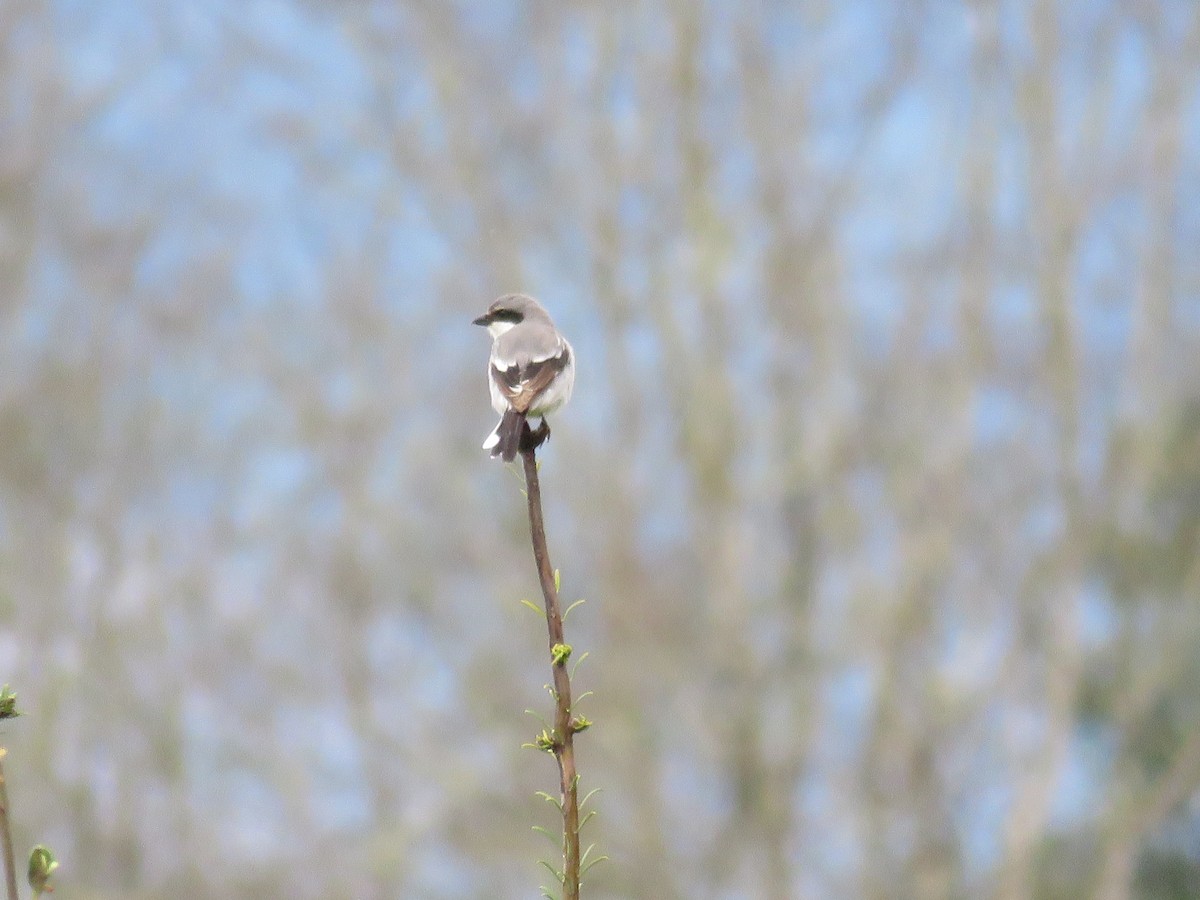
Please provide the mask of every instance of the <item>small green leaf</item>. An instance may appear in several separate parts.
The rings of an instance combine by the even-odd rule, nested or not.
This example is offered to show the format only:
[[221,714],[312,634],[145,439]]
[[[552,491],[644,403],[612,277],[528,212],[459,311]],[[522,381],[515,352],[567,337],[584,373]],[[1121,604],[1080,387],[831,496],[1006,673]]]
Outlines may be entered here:
[[559,569],[555,569],[554,574],[554,582],[556,593],[561,589],[561,574]]
[[540,864],[544,866],[562,885],[565,881],[565,876],[561,871],[557,870],[549,863],[543,860],[539,860]]
[[587,813],[580,821],[575,834],[579,834],[590,819],[597,815],[597,811],[593,810]]
[[562,811],[562,806],[560,800],[545,792],[541,791],[536,791],[535,795],[557,808],[561,814]]
[[521,599],[521,604],[531,609],[534,613],[539,615],[539,616],[543,614],[543,610],[536,606],[534,603],[527,599]]
[[589,656],[589,652],[585,650],[576,660],[570,672],[570,677],[573,681],[575,674],[581,663]]
[[531,747],[550,753],[554,753],[558,750],[560,743],[554,734],[547,729],[543,729],[541,733],[536,736],[532,744],[524,744],[522,748]]
[[553,665],[558,666],[563,666],[570,657],[573,649],[570,644],[556,643],[551,648],[551,654]]
[[16,709],[16,703],[17,695],[9,689],[9,685],[5,684],[0,691],[0,720],[15,718],[22,714]]
[[580,605],[586,603],[585,599],[582,598],[575,601],[568,606],[562,614],[562,618],[565,623],[571,611]]
[[561,841],[560,837],[552,834],[549,830],[539,825],[532,826],[532,830],[541,834],[547,838],[555,847],[558,847]]
[[595,693],[589,690],[581,694],[575,698],[572,704],[572,710],[582,701],[588,697],[593,695]]
[[50,883],[50,878],[59,865],[50,849],[42,845],[37,845],[32,850],[29,857],[28,870],[28,881],[36,896],[53,891],[53,887]]
[[573,734],[577,734],[587,730],[595,723],[583,716],[577,716],[570,721],[570,729]]
[[609,860],[608,855],[601,855],[592,860],[585,865],[581,867],[580,875],[583,875],[595,865],[603,861]]
[[545,729],[549,729],[549,725],[545,718],[539,713],[530,709],[524,710],[525,714],[535,717],[539,720]]
[[594,795],[601,792],[601,788],[595,788],[588,792],[580,802],[578,807],[582,810]]

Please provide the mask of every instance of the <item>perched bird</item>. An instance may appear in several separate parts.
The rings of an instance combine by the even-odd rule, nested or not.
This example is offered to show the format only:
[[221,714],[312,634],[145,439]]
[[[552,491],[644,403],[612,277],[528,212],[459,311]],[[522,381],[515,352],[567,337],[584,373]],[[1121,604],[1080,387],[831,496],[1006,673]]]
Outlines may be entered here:
[[521,434],[528,418],[541,416],[543,424],[540,430],[542,439],[550,433],[544,417],[563,406],[571,397],[575,372],[574,352],[568,341],[559,333],[549,315],[537,301],[524,294],[507,294],[494,301],[485,314],[475,319],[473,324],[486,326],[493,340],[489,360],[488,374],[491,403],[502,419],[481,446],[507,461],[513,460],[520,449]]

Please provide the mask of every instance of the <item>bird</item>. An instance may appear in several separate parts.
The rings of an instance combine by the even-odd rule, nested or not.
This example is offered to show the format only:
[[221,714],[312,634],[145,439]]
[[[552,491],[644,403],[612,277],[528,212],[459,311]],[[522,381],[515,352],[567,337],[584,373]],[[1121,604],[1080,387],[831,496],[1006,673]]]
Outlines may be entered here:
[[532,297],[518,292],[502,295],[490,304],[485,314],[473,320],[473,324],[486,327],[492,339],[488,365],[488,379],[491,404],[502,418],[481,446],[493,456],[511,462],[521,448],[521,435],[528,419],[535,416],[543,419],[537,435],[543,441],[550,433],[545,417],[561,408],[572,396],[575,373],[575,357],[573,347],[555,326],[547,311]]

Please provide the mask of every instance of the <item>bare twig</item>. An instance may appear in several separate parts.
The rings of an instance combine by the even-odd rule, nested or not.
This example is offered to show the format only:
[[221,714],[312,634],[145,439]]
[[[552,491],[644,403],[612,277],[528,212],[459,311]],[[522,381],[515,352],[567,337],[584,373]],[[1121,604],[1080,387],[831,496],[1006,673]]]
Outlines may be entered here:
[[[19,900],[15,862],[9,815],[9,803],[4,772],[0,763],[0,841],[3,853],[7,896],[8,900]],[[7,751],[0,747],[0,760],[2,760]]]
[[554,571],[548,553],[544,528],[536,454],[536,449],[546,435],[527,431],[521,444],[533,551],[544,599],[552,666],[555,707],[554,727],[549,748],[555,757],[560,771],[561,807],[563,822],[563,900],[578,900],[580,889],[580,854],[578,784],[573,746],[575,725],[571,716],[571,692],[570,679],[566,664],[569,651],[564,653],[565,644],[562,617]]

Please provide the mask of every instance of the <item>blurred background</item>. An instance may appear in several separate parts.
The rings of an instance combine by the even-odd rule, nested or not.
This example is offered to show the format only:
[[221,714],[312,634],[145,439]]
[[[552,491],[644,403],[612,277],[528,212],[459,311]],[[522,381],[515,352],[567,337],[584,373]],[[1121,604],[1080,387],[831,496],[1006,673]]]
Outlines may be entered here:
[[0,670],[28,715],[3,729],[19,853],[44,840],[59,853],[62,898],[511,898],[536,896],[553,810],[532,794],[558,784],[552,759],[521,747],[541,726],[524,708],[549,709],[544,625],[518,602],[538,596],[518,475],[478,449],[494,423],[484,373],[488,337],[469,323],[498,293],[523,289],[542,299],[579,352],[578,388],[543,457],[548,529],[566,600],[586,597],[568,623],[594,728],[578,741],[584,790],[603,788],[589,836],[609,855],[585,887],[590,898],[1195,898],[1200,894],[1200,9],[1193,0],[455,3],[270,0],[0,0]]

